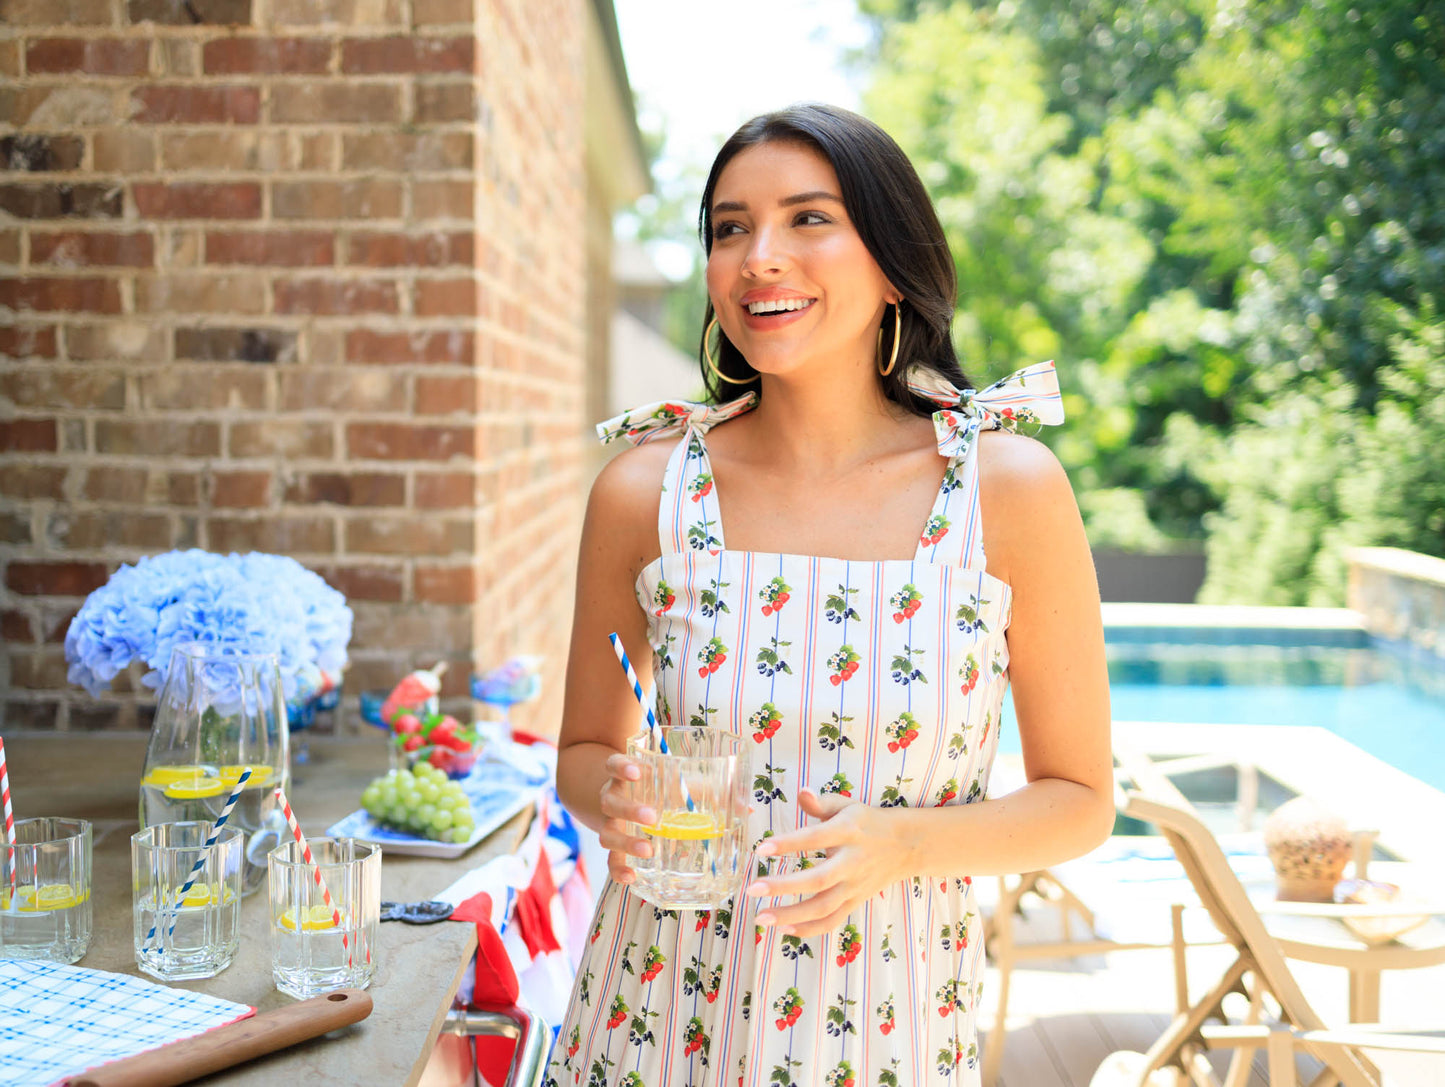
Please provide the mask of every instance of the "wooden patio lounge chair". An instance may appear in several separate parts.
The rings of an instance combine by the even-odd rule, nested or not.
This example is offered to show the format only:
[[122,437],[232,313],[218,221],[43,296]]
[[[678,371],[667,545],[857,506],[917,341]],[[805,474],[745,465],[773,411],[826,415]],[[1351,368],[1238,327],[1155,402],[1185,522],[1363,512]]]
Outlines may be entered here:
[[[1166,837],[1210,919],[1237,953],[1233,961],[1206,993],[1179,1013],[1146,1054],[1114,1053],[1102,1063],[1090,1087],[1151,1087],[1172,1081],[1175,1068],[1201,1086],[1220,1084],[1204,1051],[1216,1048],[1234,1050],[1224,1085],[1242,1087],[1248,1080],[1253,1057],[1260,1048],[1266,1051],[1270,1087],[1301,1084],[1295,1058],[1303,1050],[1324,1065],[1308,1082],[1308,1087],[1381,1087],[1380,1074],[1362,1051],[1392,1049],[1445,1055],[1445,1036],[1391,1032],[1372,1024],[1330,1029],[1310,1006],[1291,971],[1280,944],[1271,936],[1216,839],[1173,785],[1146,757],[1120,756],[1125,774],[1138,787],[1121,793],[1122,811],[1154,825]],[[1248,997],[1248,1009],[1240,1019],[1230,1019],[1224,999],[1236,992]],[[1265,1022],[1266,1001],[1274,1006],[1276,1022]]]

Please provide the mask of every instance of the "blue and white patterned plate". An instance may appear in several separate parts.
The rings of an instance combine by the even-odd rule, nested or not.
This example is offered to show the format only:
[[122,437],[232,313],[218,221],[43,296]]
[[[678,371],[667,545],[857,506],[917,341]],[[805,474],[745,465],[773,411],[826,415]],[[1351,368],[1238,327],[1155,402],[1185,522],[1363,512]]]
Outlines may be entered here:
[[458,781],[470,800],[475,823],[473,834],[464,842],[442,842],[420,837],[378,824],[365,810],[356,810],[327,829],[329,837],[349,837],[380,844],[385,852],[443,858],[459,858],[488,835],[535,802],[541,789],[551,777],[548,767],[524,746],[503,741],[490,743],[469,774]]

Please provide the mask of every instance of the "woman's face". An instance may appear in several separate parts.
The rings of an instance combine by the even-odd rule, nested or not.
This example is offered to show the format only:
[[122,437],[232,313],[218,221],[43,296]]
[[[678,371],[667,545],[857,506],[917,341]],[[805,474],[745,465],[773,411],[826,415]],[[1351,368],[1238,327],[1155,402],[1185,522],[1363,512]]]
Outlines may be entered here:
[[784,375],[815,363],[837,370],[849,362],[873,365],[879,325],[885,305],[898,297],[859,236],[844,207],[836,174],[827,159],[806,144],[773,142],[756,145],[737,154],[722,171],[714,191],[711,212],[713,239],[707,266],[707,288],[722,329],[756,371]]

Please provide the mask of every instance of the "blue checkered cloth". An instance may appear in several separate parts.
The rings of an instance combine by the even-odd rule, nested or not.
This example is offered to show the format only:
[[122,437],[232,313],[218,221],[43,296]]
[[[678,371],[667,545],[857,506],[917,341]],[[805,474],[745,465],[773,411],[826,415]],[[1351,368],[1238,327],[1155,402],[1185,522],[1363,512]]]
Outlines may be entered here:
[[199,993],[168,987],[132,976],[47,962],[0,960],[0,1083],[8,1087],[49,1087],[94,1067],[177,1041],[253,1015],[255,1008]]

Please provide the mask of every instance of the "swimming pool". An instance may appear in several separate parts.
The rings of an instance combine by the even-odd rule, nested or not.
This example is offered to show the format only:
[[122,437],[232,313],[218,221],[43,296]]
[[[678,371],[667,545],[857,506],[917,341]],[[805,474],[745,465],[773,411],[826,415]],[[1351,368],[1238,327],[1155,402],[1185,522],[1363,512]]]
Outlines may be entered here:
[[[1326,729],[1439,790],[1445,791],[1445,671],[1438,663],[1372,641],[1362,632],[1323,631],[1314,638],[1304,630],[1234,632],[1231,640],[1209,629],[1185,632],[1110,627],[1106,632],[1112,715],[1115,720],[1188,723],[1316,725]],[[1011,701],[1006,707],[1001,749],[1019,751]],[[1252,644],[1220,644],[1230,640]]]

